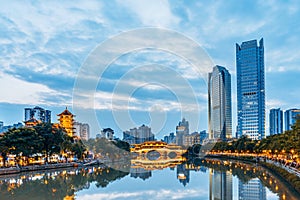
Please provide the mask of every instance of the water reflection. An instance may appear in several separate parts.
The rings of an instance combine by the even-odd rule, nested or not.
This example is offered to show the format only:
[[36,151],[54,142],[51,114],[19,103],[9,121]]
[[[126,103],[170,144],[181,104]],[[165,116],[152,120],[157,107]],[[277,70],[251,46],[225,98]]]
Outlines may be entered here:
[[[126,187],[135,188],[125,185],[132,183],[131,179],[141,180],[143,184],[151,185],[152,188],[163,191],[170,188],[163,187],[158,183],[151,181],[153,180],[158,181],[157,176],[161,176],[161,180],[165,181],[169,187],[175,186],[174,180],[163,178],[168,174],[178,180],[181,187],[182,194],[198,191],[191,187],[195,187],[195,179],[201,179],[203,185],[196,185],[197,188],[208,187],[207,194],[201,199],[219,200],[230,200],[235,199],[246,200],[267,200],[267,189],[279,199],[287,199],[292,200],[297,199],[298,194],[289,188],[279,180],[275,179],[269,172],[258,166],[243,163],[205,159],[207,160],[197,159],[187,161],[183,158],[179,158],[175,161],[174,158],[166,160],[141,160],[133,159],[131,163],[115,163],[114,168],[110,168],[103,165],[101,166],[78,169],[71,169],[30,173],[0,177],[0,191],[1,199],[69,199],[82,198],[78,193],[80,191],[102,193],[105,187],[105,192],[119,193],[112,187],[117,180]],[[234,179],[238,180],[236,185],[232,183]],[[164,173],[155,173],[160,170]],[[195,194],[194,195],[200,200],[200,197]],[[136,193],[143,191],[136,190]],[[179,195],[175,193],[169,195]],[[238,195],[235,198],[234,193]],[[180,199],[185,199],[184,196]]]
[[246,183],[243,183],[243,182],[239,180],[239,184],[238,189],[239,199],[244,200],[266,200],[266,189],[258,178],[255,178],[250,180]]
[[232,191],[233,193],[232,186],[232,173],[229,171],[218,171],[211,168],[209,171],[209,199],[212,200],[232,200],[233,196]]

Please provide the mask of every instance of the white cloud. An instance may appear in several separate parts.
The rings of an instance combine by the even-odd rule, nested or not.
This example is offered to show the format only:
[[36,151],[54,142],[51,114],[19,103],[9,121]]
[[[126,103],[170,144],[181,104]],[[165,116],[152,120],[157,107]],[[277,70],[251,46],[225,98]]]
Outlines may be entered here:
[[[23,104],[38,105],[57,105],[61,98],[65,97],[68,95],[54,90],[44,85],[36,83],[32,83],[24,81],[10,75],[0,73],[0,103]],[[47,101],[47,98],[53,98],[57,101]],[[70,104],[71,103],[63,102],[66,104]]]
[[169,2],[165,0],[154,0],[150,1],[146,0],[141,0],[137,1],[131,0],[120,0],[118,2],[135,13],[140,21],[141,21],[143,25],[148,26],[170,27],[174,26],[175,25],[179,22],[179,19],[174,15],[171,13]]
[[283,107],[283,106],[287,105],[287,103],[280,100],[274,99],[268,99],[266,102],[267,110],[273,108]]
[[80,198],[81,200],[98,199],[105,199],[109,200],[118,199],[126,199],[130,198],[147,199],[163,199],[161,200],[170,199],[188,199],[194,197],[205,197],[209,194],[205,191],[200,189],[194,190],[196,189],[189,189],[177,191],[171,190],[161,189],[159,190],[150,190],[135,192],[117,192],[105,193],[89,194],[77,195],[76,197]]

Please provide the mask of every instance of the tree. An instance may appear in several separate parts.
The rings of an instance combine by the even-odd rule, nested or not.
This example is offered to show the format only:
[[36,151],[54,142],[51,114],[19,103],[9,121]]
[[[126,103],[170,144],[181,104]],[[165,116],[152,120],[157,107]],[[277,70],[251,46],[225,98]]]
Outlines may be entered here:
[[76,141],[73,145],[72,143],[71,151],[75,154],[78,159],[83,159],[84,157],[84,152],[86,151],[86,147],[85,146],[82,142],[83,141],[80,140]]
[[0,139],[0,147],[4,160],[6,159],[6,155],[9,154],[15,154],[17,157],[18,160],[21,156],[25,156],[27,157],[33,154],[38,153],[41,151],[43,142],[44,142],[44,138],[40,137],[37,133],[33,128],[22,127],[22,128],[15,129],[17,128],[10,129],[6,132],[3,135]]

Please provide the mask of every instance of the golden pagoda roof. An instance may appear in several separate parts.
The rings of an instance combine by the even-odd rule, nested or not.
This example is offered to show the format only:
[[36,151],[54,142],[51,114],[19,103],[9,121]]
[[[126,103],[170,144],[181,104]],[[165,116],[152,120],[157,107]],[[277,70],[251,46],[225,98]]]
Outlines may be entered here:
[[66,115],[70,115],[74,116],[67,108],[66,106],[66,109],[61,113],[56,116]]

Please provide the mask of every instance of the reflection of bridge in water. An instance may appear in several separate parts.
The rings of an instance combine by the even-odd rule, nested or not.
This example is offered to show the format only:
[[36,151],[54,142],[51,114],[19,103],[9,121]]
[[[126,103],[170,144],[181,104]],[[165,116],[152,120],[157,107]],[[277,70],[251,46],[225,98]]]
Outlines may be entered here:
[[148,170],[162,169],[164,168],[171,167],[175,167],[180,164],[186,160],[183,156],[181,155],[187,151],[180,146],[172,144],[168,144],[164,142],[156,141],[149,141],[141,144],[135,144],[133,148],[131,148],[131,152],[133,156],[132,160],[131,161],[131,168],[142,168]]

